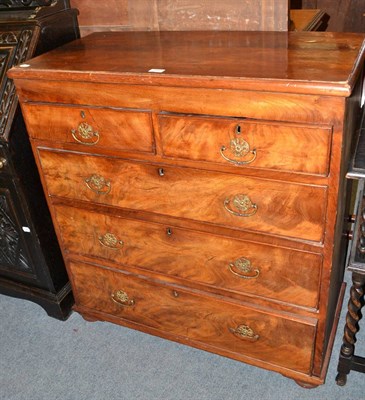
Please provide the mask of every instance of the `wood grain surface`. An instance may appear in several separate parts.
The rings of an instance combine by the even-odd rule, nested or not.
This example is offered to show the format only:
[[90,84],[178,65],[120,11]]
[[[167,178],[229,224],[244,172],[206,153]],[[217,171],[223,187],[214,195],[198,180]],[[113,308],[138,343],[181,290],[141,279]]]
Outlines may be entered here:
[[[167,167],[152,164],[128,162],[118,159],[96,157],[63,152],[55,152],[38,150],[48,193],[52,196],[66,197],[71,200],[90,201],[99,204],[105,204],[128,209],[140,210],[208,223],[212,223],[236,229],[252,230],[268,234],[288,236],[294,238],[322,242],[324,238],[324,223],[326,208],[327,191],[325,187],[310,185],[303,185],[237,176],[233,174],[224,174],[185,168]],[[243,214],[234,204],[235,196],[247,195],[253,204],[257,204],[257,212],[247,218],[234,215],[226,209]],[[101,177],[111,185],[109,193],[99,194],[89,188],[85,180],[95,176]],[[245,214],[253,212],[250,206]],[[161,168],[163,169],[163,176],[158,175]],[[101,191],[108,192],[107,188],[103,187]]]
[[[226,164],[230,162],[234,165],[241,163],[247,167],[265,168],[314,174],[327,175],[329,167],[329,160],[331,137],[331,127],[306,126],[267,123],[247,120],[175,115],[160,114],[158,118],[163,154],[169,157],[215,162]],[[247,150],[243,152],[242,146],[247,146]],[[223,145],[226,149],[221,151]],[[235,154],[238,149],[238,155]]]
[[118,110],[110,108],[99,108],[66,106],[58,106],[27,104],[24,109],[30,128],[29,133],[30,137],[38,139],[49,140],[61,143],[77,143],[83,146],[92,146],[95,152],[104,149],[131,150],[143,152],[153,152],[153,137],[151,113],[138,111],[125,110]]
[[[129,275],[83,264],[71,263],[69,268],[75,287],[75,295],[80,306],[106,313],[172,334],[201,342],[213,348],[221,348],[251,357],[268,361],[274,364],[305,373],[309,372],[312,354],[312,343],[315,332],[315,324],[288,317],[271,315],[246,307],[219,300],[199,292],[192,292],[172,286],[159,284]],[[239,337],[232,333],[230,329],[235,329],[241,325],[245,325],[252,329],[259,337],[256,341]],[[111,299],[111,295],[119,290],[123,290],[134,303],[131,307],[117,304]]]
[[[134,32],[105,32],[93,34],[53,51],[46,56],[37,57],[28,63],[29,67],[16,67],[10,71],[10,78],[19,78],[26,74],[27,78],[43,79],[50,78],[54,75],[53,80],[73,80],[92,81],[99,80],[129,82],[134,78],[144,77],[150,82],[170,84],[183,76],[185,82],[198,77],[203,81],[207,80],[218,85],[221,81],[234,81],[236,86],[243,88],[244,84],[261,82],[265,91],[279,90],[286,92],[281,86],[295,85],[296,90],[302,86],[314,93],[319,90],[324,91],[331,95],[341,94],[347,97],[353,87],[359,71],[355,66],[364,60],[364,35],[360,34],[321,32]],[[164,69],[163,73],[148,72],[152,69]]]
[[[249,293],[255,295],[311,308],[318,308],[318,289],[320,282],[320,273],[322,265],[322,256],[318,254],[271,246],[255,242],[240,240],[183,229],[170,225],[165,225],[115,217],[100,213],[90,212],[77,208],[56,206],[55,210],[63,247],[70,256],[77,254],[98,259],[102,263],[104,259],[116,263],[115,268],[136,267],[142,270],[146,269],[172,277],[182,279],[184,284],[195,282],[217,288],[219,292]],[[243,258],[250,261],[250,269],[247,273],[232,265],[238,260]],[[107,247],[102,241],[105,234],[112,234],[119,243]]]

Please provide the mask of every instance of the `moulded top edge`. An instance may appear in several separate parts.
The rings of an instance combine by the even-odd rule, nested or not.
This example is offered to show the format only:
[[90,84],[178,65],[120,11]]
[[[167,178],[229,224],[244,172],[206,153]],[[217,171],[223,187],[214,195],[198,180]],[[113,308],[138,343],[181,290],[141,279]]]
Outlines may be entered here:
[[199,32],[97,32],[28,61],[26,66],[18,66],[9,71],[9,77],[16,79],[22,78],[31,79],[139,84],[240,89],[346,96],[350,95],[362,68],[364,59],[365,34],[322,32]]

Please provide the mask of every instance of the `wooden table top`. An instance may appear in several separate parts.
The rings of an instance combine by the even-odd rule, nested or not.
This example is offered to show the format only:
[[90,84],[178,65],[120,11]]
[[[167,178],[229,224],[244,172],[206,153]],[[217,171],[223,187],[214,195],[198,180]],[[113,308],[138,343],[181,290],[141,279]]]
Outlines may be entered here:
[[[9,74],[12,78],[19,78],[95,81],[102,82],[180,86],[188,84],[195,87],[242,89],[349,96],[364,61],[365,34],[320,32],[239,32],[235,31],[175,32],[100,32],[92,34],[27,62],[28,66],[20,66],[11,70]],[[152,69],[162,69],[164,72],[148,72]]]

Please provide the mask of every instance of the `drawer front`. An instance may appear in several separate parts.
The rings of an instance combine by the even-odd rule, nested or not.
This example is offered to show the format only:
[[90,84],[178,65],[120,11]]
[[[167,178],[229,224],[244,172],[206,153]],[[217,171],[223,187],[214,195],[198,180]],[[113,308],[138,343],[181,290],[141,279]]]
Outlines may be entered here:
[[115,109],[48,105],[24,104],[22,110],[27,123],[29,133],[32,138],[48,140],[63,143],[74,143],[78,144],[82,147],[88,146],[96,149],[100,148],[130,151],[147,152],[151,153],[153,150],[153,139],[151,114],[147,112],[120,110]]
[[186,168],[167,167],[162,170],[156,165],[141,163],[134,163],[116,159],[96,157],[64,152],[53,152],[45,150],[38,150],[49,194],[73,199],[84,200],[130,209],[139,210],[222,225],[234,229],[245,229],[315,241],[322,241],[325,219],[326,187],[298,184],[244,177],[231,174],[216,173]]
[[167,157],[188,159],[233,165],[240,167],[254,167],[321,175],[328,175],[331,136],[331,129],[323,127],[273,123],[256,122],[231,118],[198,117],[190,116],[178,116],[160,114],[158,118],[163,150],[163,154]]
[[305,373],[310,371],[316,324],[299,322],[295,318],[275,316],[246,307],[228,302],[197,292],[190,292],[186,290],[156,283],[129,275],[88,265],[69,263],[77,305],[105,313],[173,335],[203,344],[211,349],[220,349],[271,363]]
[[136,267],[211,286],[231,292],[257,294],[264,297],[313,308],[317,308],[319,280],[321,265],[321,255],[271,246],[207,234],[159,224],[125,219],[58,205],[55,209],[64,249],[66,252],[105,259],[123,265]]

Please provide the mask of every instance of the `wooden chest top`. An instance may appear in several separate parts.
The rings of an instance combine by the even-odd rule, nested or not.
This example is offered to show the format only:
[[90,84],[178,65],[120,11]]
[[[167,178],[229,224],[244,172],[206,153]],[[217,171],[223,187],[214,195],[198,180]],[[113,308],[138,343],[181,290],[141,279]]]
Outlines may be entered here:
[[33,59],[28,66],[14,68],[9,75],[13,78],[69,80],[93,82],[141,84],[173,86],[186,86],[214,88],[225,88],[296,93],[321,94],[344,96],[350,96],[364,58],[365,43],[363,34],[318,32],[127,32],[98,32],[44,55]]

